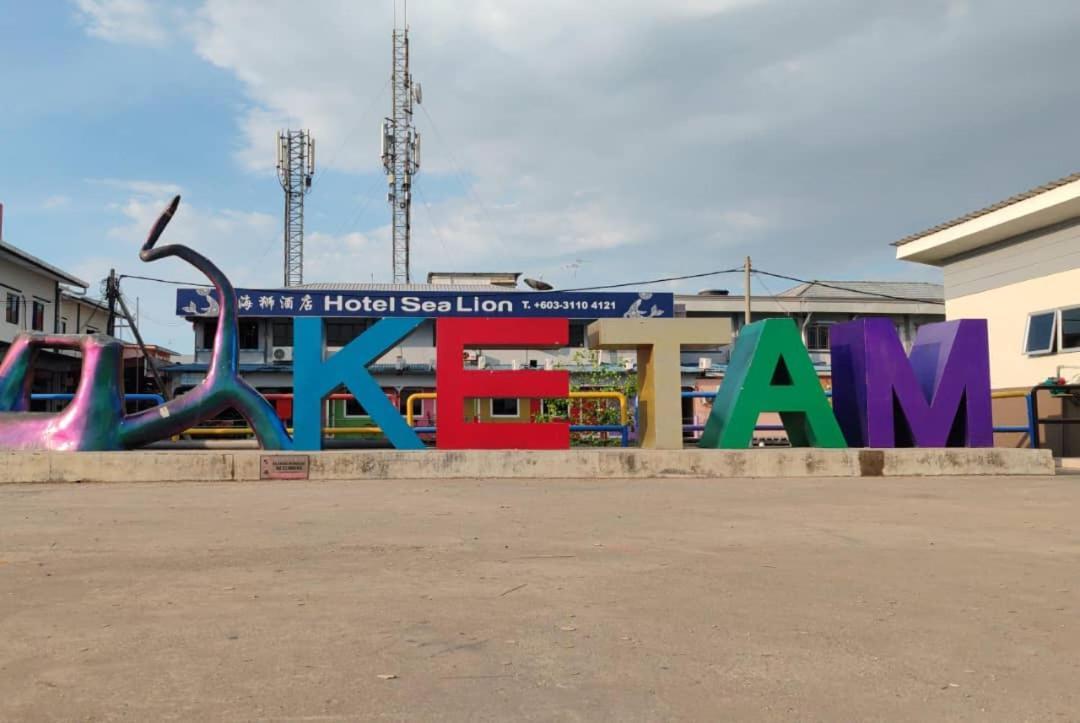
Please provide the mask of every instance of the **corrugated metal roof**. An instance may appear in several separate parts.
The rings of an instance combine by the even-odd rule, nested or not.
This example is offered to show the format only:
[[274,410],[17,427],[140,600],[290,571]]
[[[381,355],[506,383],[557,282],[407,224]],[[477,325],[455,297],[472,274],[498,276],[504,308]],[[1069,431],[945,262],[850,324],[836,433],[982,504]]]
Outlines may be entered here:
[[60,295],[64,298],[69,299],[77,303],[82,303],[94,306],[100,309],[106,310],[108,309],[108,305],[106,301],[89,297],[84,295],[77,294],[66,290],[62,290]]
[[287,288],[279,291],[294,291],[298,289],[303,289],[323,291],[356,291],[389,292],[401,291],[410,292],[435,292],[450,293],[457,292],[480,293],[512,293],[516,292],[531,293],[525,290],[491,285],[463,285],[412,283],[408,284],[374,283],[320,282],[309,283]]
[[824,298],[833,299],[868,299],[872,297],[911,300],[940,301],[944,299],[944,288],[942,284],[927,282],[893,281],[815,281],[809,283],[805,283],[779,293],[778,297]]
[[893,246],[898,247],[952,227],[957,226],[966,222],[1063,186],[1080,179],[1080,171],[1050,182],[1011,197],[976,211],[969,213],[950,221],[938,225],[921,232],[913,234],[892,243]]

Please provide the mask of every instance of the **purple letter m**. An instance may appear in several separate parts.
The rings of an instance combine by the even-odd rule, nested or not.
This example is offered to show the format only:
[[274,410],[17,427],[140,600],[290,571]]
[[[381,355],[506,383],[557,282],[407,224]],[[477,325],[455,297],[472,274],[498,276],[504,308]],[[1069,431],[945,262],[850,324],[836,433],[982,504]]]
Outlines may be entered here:
[[830,335],[834,412],[850,447],[993,447],[987,323],[981,319],[969,319],[924,325],[920,328],[908,359],[890,318],[867,318],[833,326]]

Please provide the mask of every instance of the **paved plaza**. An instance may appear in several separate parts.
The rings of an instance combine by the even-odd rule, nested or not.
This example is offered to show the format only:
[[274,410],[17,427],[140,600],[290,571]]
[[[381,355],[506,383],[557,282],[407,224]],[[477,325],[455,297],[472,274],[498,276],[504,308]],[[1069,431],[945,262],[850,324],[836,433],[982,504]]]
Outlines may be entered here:
[[1080,709],[1080,476],[1020,478],[726,480],[174,483],[0,485],[0,720],[703,720],[1071,720]]

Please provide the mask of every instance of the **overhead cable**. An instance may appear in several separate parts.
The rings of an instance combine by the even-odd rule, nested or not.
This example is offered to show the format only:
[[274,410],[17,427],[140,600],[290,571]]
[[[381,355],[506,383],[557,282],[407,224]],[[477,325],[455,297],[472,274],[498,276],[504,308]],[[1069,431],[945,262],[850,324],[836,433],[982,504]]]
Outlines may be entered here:
[[[745,270],[742,266],[699,273],[619,283],[542,291],[537,293],[552,293],[553,291],[561,293],[593,291],[642,286],[695,279],[734,273],[741,273]],[[816,285],[826,288],[848,292],[864,296],[883,298],[890,300],[943,305],[943,300],[924,298],[908,297],[854,288],[828,282],[803,279],[753,268],[753,273],[803,284]],[[163,279],[123,273],[119,278],[129,278],[180,286],[199,287],[211,287],[207,284]],[[799,297],[784,297],[795,301]]]

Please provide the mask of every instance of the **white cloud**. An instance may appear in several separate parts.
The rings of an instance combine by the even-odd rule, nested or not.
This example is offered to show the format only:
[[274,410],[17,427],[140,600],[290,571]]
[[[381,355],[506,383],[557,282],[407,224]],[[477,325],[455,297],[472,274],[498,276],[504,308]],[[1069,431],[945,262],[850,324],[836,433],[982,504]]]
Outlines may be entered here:
[[47,210],[54,210],[66,207],[71,204],[71,197],[61,194],[56,194],[45,198],[41,203],[41,208]]
[[168,38],[165,11],[146,0],[74,0],[78,17],[89,35],[113,42],[140,45],[155,45],[165,43]]
[[[213,208],[182,202],[158,244],[180,243],[197,250],[219,266],[236,287],[273,288],[281,285],[283,243],[280,217],[271,214],[224,208]],[[179,185],[167,182],[115,179],[107,179],[107,185],[123,192],[106,206],[117,221],[106,231],[106,244],[72,267],[94,285],[113,267],[123,274],[194,283],[206,283],[198,272],[182,261],[172,258],[146,264],[139,260],[138,251],[152,225],[173,196],[184,191]],[[389,227],[382,227],[368,232],[328,233],[310,230],[305,237],[305,281],[381,281],[389,272]],[[168,316],[175,307],[175,286],[131,278],[122,283],[130,297],[140,296],[144,307],[155,311],[144,320],[144,335],[181,351],[190,350],[189,327]]]
[[140,196],[149,196],[159,198],[171,197],[180,194],[182,189],[179,185],[171,183],[146,180],[103,178],[95,179],[87,179],[88,183],[102,185],[134,193]]
[[[224,208],[209,208],[182,202],[158,244],[178,243],[187,245],[211,259],[238,286],[273,286],[279,283],[281,251],[280,219],[269,214]],[[72,266],[93,286],[113,268],[122,274],[194,283],[207,283],[200,273],[181,260],[170,258],[148,264],[141,262],[137,254],[149,230],[174,195],[184,191],[179,185],[171,182],[116,179],[99,179],[99,183],[117,189],[117,196],[105,206],[116,222],[106,231],[105,240]],[[176,286],[131,278],[122,281],[122,288],[130,298],[140,297],[144,308],[154,310],[143,321],[145,338],[184,352],[191,348],[190,327],[170,315],[175,305]]]
[[[175,243],[187,245],[205,255],[221,267],[237,285],[270,282],[270,276],[265,273],[268,265],[279,257],[273,253],[275,243],[280,243],[280,220],[269,214],[228,209],[208,209],[182,203],[158,244]],[[159,195],[137,194],[110,205],[125,221],[108,229],[107,236],[127,252],[124,267],[130,268],[136,264],[138,251],[148,232],[173,195],[171,184],[163,184],[169,193]],[[173,267],[182,278],[201,282],[198,272],[180,261],[166,260],[154,264]]]
[[[417,125],[424,137],[424,165],[418,184],[464,177],[468,193],[433,206],[436,225],[414,243],[414,267],[447,266],[439,257],[452,251],[456,264],[503,265],[547,255],[607,252],[656,237],[658,215],[679,219],[673,208],[656,211],[643,171],[667,150],[685,155],[687,145],[703,137],[716,138],[715,120],[696,122],[665,110],[676,91],[657,88],[650,77],[640,82],[618,81],[614,90],[603,74],[620,73],[619,63],[633,60],[636,41],[653,26],[684,23],[754,4],[745,0],[700,0],[679,4],[648,0],[555,1],[493,0],[464,4],[451,0],[432,0],[411,13],[413,75],[425,88],[425,104],[416,110]],[[244,142],[236,158],[253,172],[268,173],[274,164],[273,133],[284,126],[310,128],[318,142],[320,168],[360,173],[379,170],[377,125],[390,106],[387,88],[391,3],[375,7],[346,0],[325,0],[312,8],[282,1],[207,0],[200,9],[192,39],[198,54],[241,79],[250,102],[237,120]],[[727,122],[733,139],[756,131],[757,119],[733,115]],[[415,203],[413,218],[419,232],[429,211]],[[388,239],[380,250],[379,271],[389,263]],[[317,246],[306,243],[309,259]],[[300,37],[313,42],[287,42]]]
[[[965,209],[963,189],[983,200],[997,194],[985,185],[994,168],[1005,187],[1021,159],[1041,168],[1058,163],[1066,125],[1070,84],[1065,70],[1077,60],[1065,33],[1079,6],[1054,0],[1055,13],[1018,13],[1007,0],[921,0],[889,4],[842,0],[548,0],[426,0],[410,13],[412,71],[426,92],[415,118],[424,139],[424,167],[416,186],[445,192],[453,178],[462,178],[466,193],[430,206],[414,204],[414,268],[534,264],[557,268],[584,256],[583,276],[641,276],[640,271],[676,254],[688,271],[733,266],[753,247],[755,262],[810,274],[809,266],[891,264],[888,241]],[[255,173],[269,173],[274,165],[273,132],[284,126],[310,128],[318,141],[321,170],[369,173],[380,169],[376,128],[388,109],[390,2],[259,0],[205,0],[184,26],[196,53],[241,82],[245,102],[237,104],[238,164]],[[390,258],[388,232],[382,227],[355,236],[308,236],[308,278],[386,278]],[[1031,133],[1031,107],[1041,108],[1037,123],[1056,131]]]

